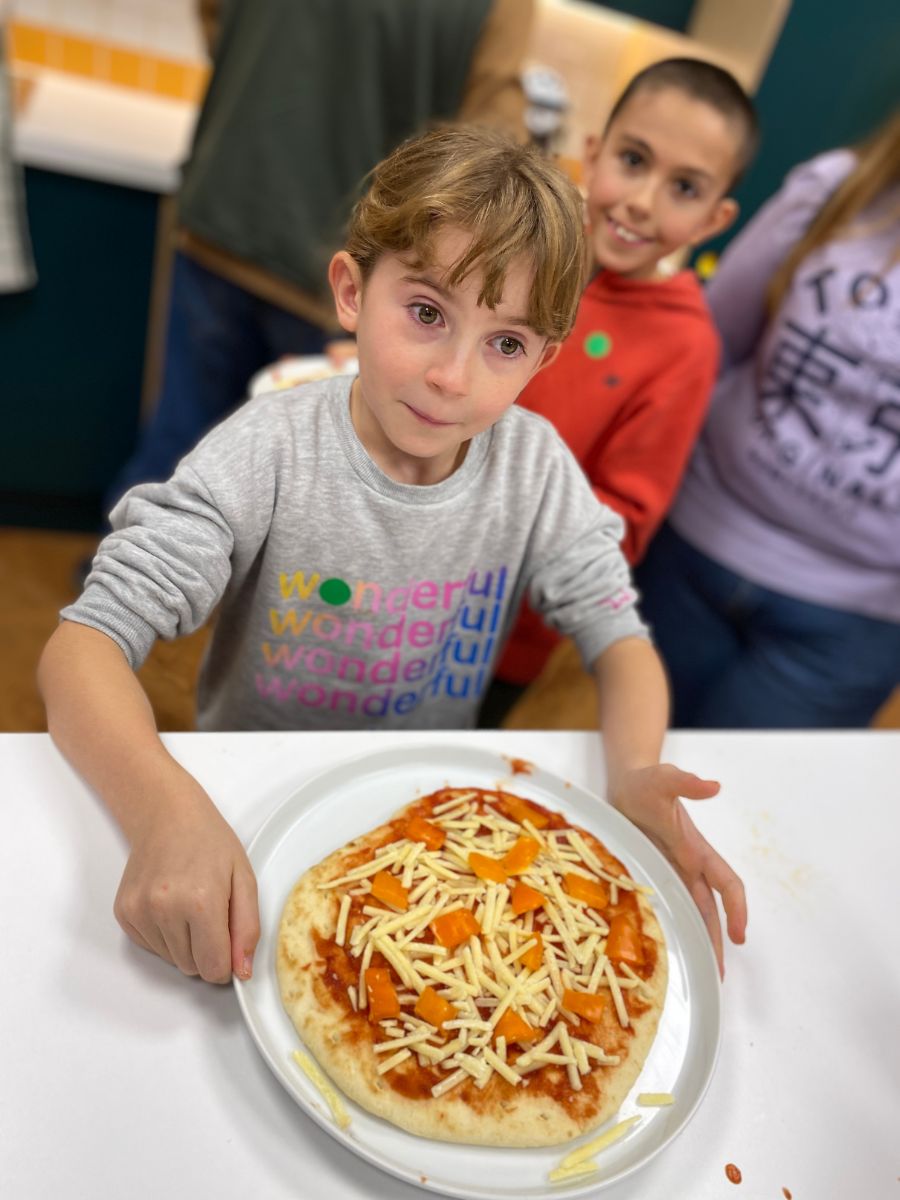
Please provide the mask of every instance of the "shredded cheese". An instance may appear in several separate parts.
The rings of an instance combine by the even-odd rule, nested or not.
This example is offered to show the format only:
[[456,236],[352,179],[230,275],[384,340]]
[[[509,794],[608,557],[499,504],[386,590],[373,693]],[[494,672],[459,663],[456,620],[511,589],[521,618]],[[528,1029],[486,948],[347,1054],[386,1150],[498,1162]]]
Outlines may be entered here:
[[611,964],[607,961],[605,965],[604,970],[612,995],[618,1018],[622,1027],[628,1027],[630,1024],[630,1019],[627,1012],[617,978]]
[[377,1066],[377,1074],[383,1075],[407,1059],[411,1057],[411,1052],[408,1048],[404,1048],[388,1059]]
[[340,946],[344,945],[346,934],[347,920],[349,915],[351,903],[351,899],[350,895],[345,893],[341,899],[335,937],[336,944]]
[[[447,1074],[432,1089],[432,1096],[442,1096],[468,1078],[483,1088],[495,1072],[512,1086],[527,1086],[529,1073],[550,1064],[564,1068],[572,1090],[581,1090],[582,1078],[598,1067],[617,1064],[620,1058],[577,1034],[581,1019],[562,1005],[565,988],[594,993],[608,987],[620,1025],[630,1023],[622,989],[646,991],[643,981],[623,963],[620,979],[604,953],[608,926],[601,915],[562,886],[567,874],[608,882],[611,890],[636,888],[632,880],[610,874],[577,831],[540,830],[526,816],[521,824],[509,819],[490,802],[478,805],[475,792],[454,794],[431,810],[429,820],[443,830],[446,839],[438,850],[404,837],[378,850],[372,859],[319,887],[348,889],[340,896],[334,938],[359,964],[358,981],[347,988],[350,1005],[357,1012],[368,1007],[365,973],[373,960],[386,962],[402,986],[397,989],[401,1012],[397,1019],[381,1021],[375,1046],[381,1075],[413,1057]],[[501,860],[524,832],[541,847],[529,869],[505,884],[477,879],[468,864],[474,851]],[[454,948],[423,938],[439,916],[455,910],[471,912],[480,929]],[[386,870],[406,889],[409,907],[403,912],[377,904],[371,896],[371,877]],[[494,1032],[509,1011],[543,1034],[538,1044],[517,1046],[517,1057],[510,1058],[508,1041]],[[456,1013],[438,1029],[411,1012],[427,985],[455,1007]],[[514,887],[519,880],[540,891],[544,898],[540,913],[533,909],[517,917],[509,905]],[[522,963],[540,931],[544,959],[535,971]],[[358,915],[351,927],[352,897],[358,897]]]
[[431,1092],[432,1096],[437,1098],[445,1094],[462,1082],[467,1078],[466,1072],[461,1069],[457,1069],[449,1076],[436,1085],[432,1087]]
[[568,1168],[558,1167],[549,1173],[548,1180],[552,1182],[562,1182],[584,1177],[597,1173],[599,1169],[596,1163],[587,1160]]
[[586,1161],[624,1136],[633,1125],[641,1120],[640,1115],[635,1115],[620,1122],[597,1138],[571,1152],[560,1161],[559,1168],[565,1170]]
[[344,1129],[350,1125],[351,1120],[338,1094],[328,1081],[319,1067],[310,1056],[300,1051],[293,1051],[293,1057],[299,1066],[322,1095],[326,1102],[338,1127]]

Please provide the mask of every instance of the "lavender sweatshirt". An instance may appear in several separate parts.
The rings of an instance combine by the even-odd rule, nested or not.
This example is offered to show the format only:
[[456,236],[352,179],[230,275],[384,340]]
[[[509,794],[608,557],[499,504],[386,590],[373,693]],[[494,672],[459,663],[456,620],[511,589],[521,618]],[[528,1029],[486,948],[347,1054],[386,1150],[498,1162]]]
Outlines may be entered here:
[[850,234],[817,249],[801,263],[777,314],[769,321],[765,298],[772,274],[855,163],[853,153],[839,149],[794,169],[781,189],[730,246],[709,289],[709,303],[722,337],[725,368],[715,390],[708,419],[669,519],[677,532],[702,552],[750,580],[790,596],[891,621],[900,621],[900,263],[894,258],[900,239],[900,223],[883,219],[895,196],[884,196]]

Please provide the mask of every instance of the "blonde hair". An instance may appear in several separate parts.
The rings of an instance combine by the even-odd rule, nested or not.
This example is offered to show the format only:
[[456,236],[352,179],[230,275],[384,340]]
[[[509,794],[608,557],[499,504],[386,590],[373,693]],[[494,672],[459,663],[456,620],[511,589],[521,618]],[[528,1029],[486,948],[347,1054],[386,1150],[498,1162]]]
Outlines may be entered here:
[[[876,132],[855,148],[857,159],[856,166],[822,207],[802,238],[796,243],[771,280],[768,293],[769,313],[777,312],[799,265],[814,250],[848,232],[861,215],[888,189],[900,183],[900,110],[897,110]],[[890,210],[879,215],[879,227],[900,221],[900,193]],[[900,241],[898,245],[887,267],[893,265],[900,255]]]
[[433,263],[435,234],[445,226],[455,226],[472,235],[467,251],[446,273],[445,284],[456,287],[476,266],[484,272],[478,302],[492,308],[500,301],[506,274],[515,262],[526,259],[534,271],[527,317],[528,323],[539,335],[561,342],[572,328],[584,282],[585,262],[582,200],[569,178],[534,150],[518,145],[500,133],[476,127],[456,126],[437,129],[403,143],[371,173],[368,190],[353,209],[345,248],[358,264],[365,282],[383,253],[411,254],[416,270]]

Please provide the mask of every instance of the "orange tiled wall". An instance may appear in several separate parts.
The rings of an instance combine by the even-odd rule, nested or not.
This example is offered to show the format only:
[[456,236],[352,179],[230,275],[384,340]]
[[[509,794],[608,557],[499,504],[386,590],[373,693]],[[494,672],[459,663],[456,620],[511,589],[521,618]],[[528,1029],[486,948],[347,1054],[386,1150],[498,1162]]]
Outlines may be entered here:
[[180,60],[52,27],[12,20],[8,29],[10,57],[14,66],[18,63],[30,67],[44,67],[103,82],[167,97],[197,103],[202,96],[208,78],[208,68],[205,64]]

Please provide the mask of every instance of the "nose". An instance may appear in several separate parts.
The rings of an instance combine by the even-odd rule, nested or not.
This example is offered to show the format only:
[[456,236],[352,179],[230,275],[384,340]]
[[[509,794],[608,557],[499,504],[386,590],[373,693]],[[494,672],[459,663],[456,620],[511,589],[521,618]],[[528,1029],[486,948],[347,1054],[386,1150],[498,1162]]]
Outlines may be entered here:
[[471,361],[469,348],[462,344],[447,345],[435,350],[435,354],[425,373],[425,382],[431,389],[447,396],[459,398],[466,396],[469,392],[471,372]]
[[627,207],[630,217],[637,219],[643,219],[649,216],[653,209],[656,186],[656,181],[648,174],[635,184],[634,188],[627,197]]

